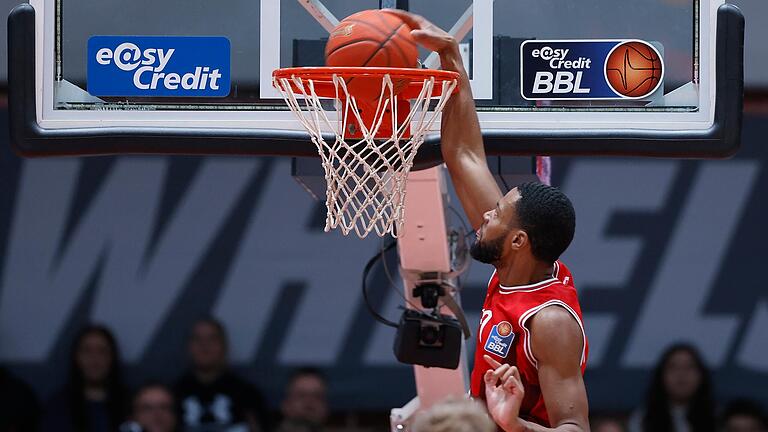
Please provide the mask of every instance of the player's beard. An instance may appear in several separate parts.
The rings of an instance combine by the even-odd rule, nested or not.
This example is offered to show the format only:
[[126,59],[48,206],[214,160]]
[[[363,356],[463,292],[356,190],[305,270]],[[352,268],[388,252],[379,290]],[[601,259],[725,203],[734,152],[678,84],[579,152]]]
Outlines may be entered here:
[[501,259],[504,241],[505,239],[503,236],[496,239],[486,241],[481,238],[476,241],[472,246],[470,250],[470,255],[475,259],[483,263],[489,264],[493,264],[497,262]]

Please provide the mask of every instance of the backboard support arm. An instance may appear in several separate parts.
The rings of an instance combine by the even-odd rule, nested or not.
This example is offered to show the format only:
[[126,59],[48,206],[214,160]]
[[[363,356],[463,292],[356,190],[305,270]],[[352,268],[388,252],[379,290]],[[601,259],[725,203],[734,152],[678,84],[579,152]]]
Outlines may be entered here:
[[[404,283],[405,295],[410,304],[419,304],[420,300],[412,296],[413,289],[419,281],[419,275],[436,273],[441,274],[452,273],[452,267],[448,235],[450,228],[447,222],[447,203],[448,198],[444,165],[411,173],[408,179],[405,211],[408,216],[405,220],[403,235],[398,239],[401,273]],[[417,393],[417,397],[401,408],[392,409],[390,418],[392,431],[402,431],[410,422],[415,414],[450,396],[460,396],[468,394],[469,376],[465,344],[462,342],[462,353],[458,368],[454,370],[414,366]],[[440,312],[452,315],[446,309]]]

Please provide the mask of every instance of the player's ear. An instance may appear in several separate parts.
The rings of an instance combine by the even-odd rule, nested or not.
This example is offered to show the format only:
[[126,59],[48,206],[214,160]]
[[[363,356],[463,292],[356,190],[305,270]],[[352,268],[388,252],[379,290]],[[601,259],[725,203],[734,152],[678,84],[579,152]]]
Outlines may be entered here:
[[511,246],[514,250],[519,250],[525,247],[528,243],[528,237],[527,233],[523,230],[513,230],[510,236],[510,240]]

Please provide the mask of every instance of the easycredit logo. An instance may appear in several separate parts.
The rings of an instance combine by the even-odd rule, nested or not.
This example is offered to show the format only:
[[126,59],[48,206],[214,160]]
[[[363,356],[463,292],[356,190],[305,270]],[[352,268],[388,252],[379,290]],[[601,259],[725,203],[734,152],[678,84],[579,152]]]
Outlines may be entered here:
[[170,37],[128,36],[92,36],[88,42],[88,61],[87,88],[89,93],[95,96],[201,97],[223,97],[229,95],[230,85],[230,41],[223,37]]
[[521,46],[521,93],[524,98],[530,100],[553,100],[576,99],[594,100],[609,99],[646,99],[655,94],[662,86],[665,68],[662,55],[657,47],[647,41],[637,40],[532,40],[524,42]]

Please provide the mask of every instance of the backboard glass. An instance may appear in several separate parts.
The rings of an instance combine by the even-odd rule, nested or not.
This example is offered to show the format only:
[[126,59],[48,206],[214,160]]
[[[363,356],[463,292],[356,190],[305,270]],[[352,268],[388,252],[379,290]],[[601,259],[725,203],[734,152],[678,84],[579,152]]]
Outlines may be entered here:
[[[257,2],[235,0],[225,3],[134,0],[130,2],[107,0],[94,3],[65,0],[31,0],[35,25],[24,27],[21,11],[12,16],[9,40],[33,45],[34,60],[32,90],[18,97],[34,107],[34,130],[16,137],[60,132],[59,147],[43,148],[28,142],[17,147],[26,154],[152,152],[294,154],[307,136],[270,82],[274,68],[323,65],[323,48],[330,29],[342,18],[360,10],[380,8],[383,3],[398,3],[452,32],[460,42],[490,153],[643,154],[665,156],[720,156],[734,152],[737,145],[720,124],[736,115],[735,106],[740,105],[741,49],[739,38],[740,13],[733,7],[723,9],[724,0],[589,0],[569,3],[558,0],[453,0],[417,0],[390,2],[375,0],[276,0]],[[91,134],[129,138],[133,135],[197,138],[198,143],[217,135],[222,142],[235,138],[220,150],[212,143],[184,150],[182,144],[167,148],[173,140],[137,147],[99,147],[94,141],[79,150],[73,139]],[[631,43],[638,44],[659,62],[650,66],[650,84],[644,94],[623,95],[617,86],[627,85],[623,72],[634,67],[634,58],[615,56],[618,66],[609,68],[609,56]],[[422,50],[419,58],[425,67],[440,67],[436,56]],[[19,73],[8,72],[12,87],[19,88],[24,70],[13,62]],[[295,143],[281,149],[268,143],[278,138]],[[178,73],[169,91],[164,75]],[[161,58],[173,50],[164,65]],[[610,74],[618,76],[611,85]]]

